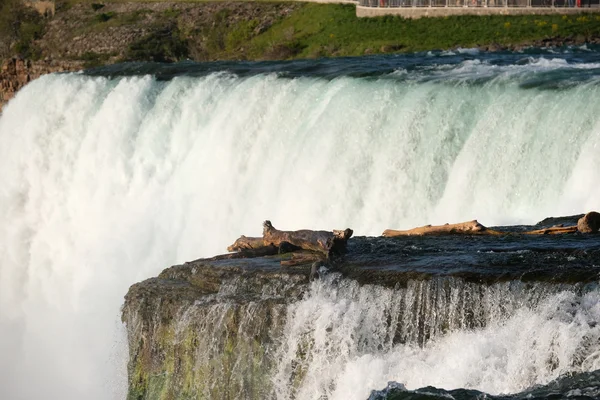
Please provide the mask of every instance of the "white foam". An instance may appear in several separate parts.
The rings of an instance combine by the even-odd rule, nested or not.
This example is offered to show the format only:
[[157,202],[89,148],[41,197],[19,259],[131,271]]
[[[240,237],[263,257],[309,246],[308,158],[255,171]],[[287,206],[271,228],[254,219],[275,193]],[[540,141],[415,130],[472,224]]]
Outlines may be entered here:
[[[448,333],[432,333],[431,340],[422,348],[412,340],[399,345],[391,342],[396,324],[403,330],[411,321],[389,319],[395,315],[404,316],[418,310],[427,313],[428,302],[438,302],[446,296],[452,300],[448,303],[433,305],[424,326],[443,315],[452,315],[452,307],[459,311],[461,287],[448,289],[442,294],[415,283],[400,291],[384,290],[367,286],[359,289],[355,285],[326,278],[324,282],[315,283],[310,294],[300,302],[289,306],[288,323],[284,331],[284,339],[276,359],[281,360],[274,380],[279,398],[311,399],[315,398],[342,399],[366,399],[373,388],[385,388],[387,381],[396,381],[411,389],[432,386],[448,389],[470,388],[493,394],[520,392],[535,385],[547,383],[565,373],[592,371],[600,368],[600,328],[597,324],[600,319],[600,292],[594,291],[582,296],[567,291],[549,292],[547,296],[541,295],[539,301],[527,302],[523,292],[503,285],[489,287],[484,294],[481,314],[487,323],[485,328],[471,330],[450,326]],[[288,385],[300,369],[305,379],[295,388]]]
[[463,54],[476,55],[480,53],[480,50],[477,48],[460,48],[460,47],[455,50],[460,54]]
[[436,77],[442,80],[454,79],[459,80],[468,80],[480,78],[492,78],[498,81],[509,81],[516,84],[520,81],[529,77],[533,77],[540,72],[558,71],[560,70],[565,71],[581,69],[587,70],[600,68],[600,63],[569,63],[566,59],[558,58],[534,57],[530,56],[525,58],[516,64],[504,65],[498,65],[477,59],[463,61],[458,64],[439,64],[425,67],[415,76],[419,79],[423,79],[427,80]]

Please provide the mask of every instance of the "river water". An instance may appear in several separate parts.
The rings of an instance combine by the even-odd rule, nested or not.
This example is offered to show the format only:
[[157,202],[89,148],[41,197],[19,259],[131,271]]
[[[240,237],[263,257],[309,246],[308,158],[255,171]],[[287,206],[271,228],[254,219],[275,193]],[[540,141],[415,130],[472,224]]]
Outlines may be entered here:
[[[260,235],[262,221],[269,218],[279,229],[326,229],[352,227],[357,235],[378,235],[385,229],[477,219],[485,225],[532,224],[547,216],[569,215],[600,208],[600,51],[584,46],[557,50],[536,49],[518,53],[481,53],[473,49],[400,55],[285,62],[235,63],[125,64],[78,73],[47,75],[29,84],[4,108],[0,122],[0,394],[7,399],[116,399],[125,397],[127,350],[119,310],[128,287],[175,263],[220,253],[240,234]],[[500,298],[513,296],[515,305],[475,326],[456,325],[432,336],[436,340],[362,341],[343,347],[316,349],[305,385],[294,389],[286,385],[286,365],[282,364],[271,375],[274,398],[363,398],[394,380],[411,390],[430,385],[446,390],[468,389],[502,396],[526,392],[574,374],[593,374],[600,366],[598,290],[593,286],[600,257],[596,250],[574,261],[585,273],[585,288],[572,278],[572,288],[545,288],[535,301],[519,303],[519,286],[490,286]],[[329,320],[351,328],[370,315],[356,288],[334,295],[326,279],[288,309],[287,337],[330,332],[309,317],[321,311]],[[376,333],[336,329],[329,343]],[[279,348],[282,362],[289,362],[293,341]],[[543,257],[534,251],[527,256],[532,266],[543,263]],[[582,251],[598,248],[597,240],[588,238]],[[502,268],[490,263],[491,274],[503,275]],[[451,254],[452,265],[468,262]],[[564,269],[571,261],[567,253],[559,266]]]

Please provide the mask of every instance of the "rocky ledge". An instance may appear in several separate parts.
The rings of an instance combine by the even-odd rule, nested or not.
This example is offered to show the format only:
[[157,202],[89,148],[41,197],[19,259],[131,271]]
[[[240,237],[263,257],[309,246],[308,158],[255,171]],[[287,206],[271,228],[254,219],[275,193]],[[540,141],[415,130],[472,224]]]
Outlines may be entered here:
[[[409,288],[415,306],[405,306],[414,316],[412,339],[421,345],[429,339],[431,317],[421,314],[434,311],[438,330],[451,329],[454,323],[469,328],[485,325],[477,296],[486,297],[486,288],[500,285],[525,291],[539,284],[552,288],[565,286],[583,288],[597,281],[600,262],[600,235],[574,233],[557,235],[529,233],[555,228],[556,223],[573,225],[583,217],[549,218],[534,226],[494,227],[493,232],[506,234],[481,235],[476,233],[386,237],[346,237],[345,247],[331,254],[321,248],[304,250],[294,234],[300,232],[304,241],[312,231],[266,231],[273,226],[265,223],[264,240],[242,237],[230,248],[238,252],[190,262],[168,268],[158,276],[133,285],[125,297],[122,318],[127,327],[129,346],[129,399],[214,398],[272,398],[272,370],[278,362],[276,349],[280,347],[289,305],[302,300],[316,283],[335,275],[334,282],[346,282],[356,288],[365,287],[392,292],[392,297]],[[459,322],[454,321],[456,311],[445,316],[437,311],[440,296],[456,296],[462,317]],[[303,367],[295,366],[289,374],[290,386],[299,385],[303,378]],[[283,238],[296,243],[274,246],[275,251],[257,252],[254,244],[273,246],[274,242]],[[340,237],[344,231],[317,231],[317,237]],[[297,349],[298,360],[303,360],[308,349]],[[394,341],[408,340],[406,334],[397,334]]]
[[31,81],[45,74],[58,72],[75,71],[83,68],[83,62],[56,61],[48,60],[34,62],[30,60],[26,60],[19,58],[11,58],[2,64],[0,72],[0,111],[5,104],[14,97],[17,91]]

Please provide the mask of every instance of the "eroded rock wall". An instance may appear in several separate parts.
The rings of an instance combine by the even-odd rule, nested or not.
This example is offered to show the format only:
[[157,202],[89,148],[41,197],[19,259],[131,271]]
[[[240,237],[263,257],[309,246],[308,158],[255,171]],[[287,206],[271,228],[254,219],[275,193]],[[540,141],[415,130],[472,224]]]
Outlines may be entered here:
[[74,71],[82,68],[82,62],[56,61],[43,61],[35,62],[18,58],[11,58],[3,63],[0,72],[0,111],[7,102],[15,96],[16,92],[28,83],[44,74],[57,72]]
[[288,303],[300,297],[307,283],[306,275],[246,270],[238,266],[218,268],[198,263],[194,265],[178,266],[165,270],[160,276],[134,285],[127,294],[122,317],[127,327],[130,359],[128,367],[129,382],[128,399],[194,399],[199,398],[268,399],[272,391],[269,374],[274,363],[274,340],[281,337]]

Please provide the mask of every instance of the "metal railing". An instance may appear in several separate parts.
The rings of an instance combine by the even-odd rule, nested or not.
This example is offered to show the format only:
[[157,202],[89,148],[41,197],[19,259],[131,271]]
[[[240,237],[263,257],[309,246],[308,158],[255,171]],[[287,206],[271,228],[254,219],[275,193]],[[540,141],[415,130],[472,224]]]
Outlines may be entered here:
[[365,7],[388,8],[419,7],[449,7],[476,8],[485,7],[496,8],[500,7],[513,8],[596,8],[600,7],[600,0],[358,0],[358,4]]

